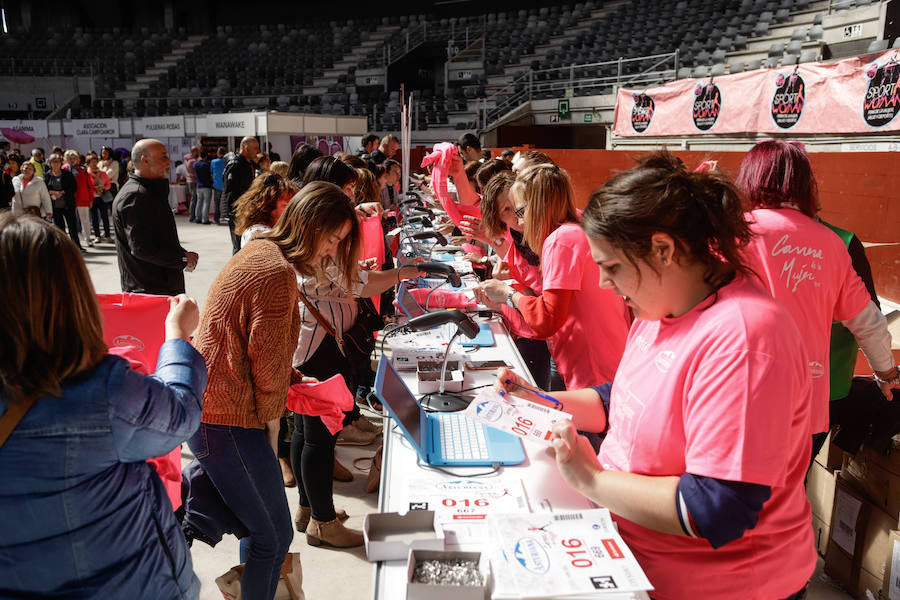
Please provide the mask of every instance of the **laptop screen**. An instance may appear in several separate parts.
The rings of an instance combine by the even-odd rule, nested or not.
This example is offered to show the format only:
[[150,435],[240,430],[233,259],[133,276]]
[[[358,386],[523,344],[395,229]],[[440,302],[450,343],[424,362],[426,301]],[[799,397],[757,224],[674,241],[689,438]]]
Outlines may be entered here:
[[416,300],[413,295],[409,293],[406,285],[401,285],[398,290],[397,297],[397,302],[408,318],[412,319],[421,315],[426,312]]
[[389,360],[382,356],[379,365],[379,373],[382,377],[380,383],[376,377],[376,391],[380,398],[390,409],[411,438],[413,443],[420,452],[423,447],[421,436],[421,410],[415,398],[405,384],[391,364]]

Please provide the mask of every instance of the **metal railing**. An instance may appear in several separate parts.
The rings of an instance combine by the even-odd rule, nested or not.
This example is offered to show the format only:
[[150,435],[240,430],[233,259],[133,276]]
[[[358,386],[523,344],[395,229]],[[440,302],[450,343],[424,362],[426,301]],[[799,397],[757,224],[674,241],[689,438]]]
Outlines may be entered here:
[[[592,95],[610,93],[619,87],[628,86],[643,87],[675,79],[679,66],[679,51],[675,52],[584,64],[575,64],[563,67],[534,70],[530,69],[499,90],[484,98],[478,117],[480,129],[487,129],[509,112],[539,94],[555,94],[561,91],[587,91]],[[636,72],[629,73],[631,64],[640,64],[653,61]],[[615,75],[589,75],[585,73],[601,73],[615,67]],[[487,108],[493,102],[494,106]]]
[[425,21],[400,33],[386,40],[384,47],[384,63],[385,67],[398,60],[420,45],[427,42],[448,42],[448,48],[457,48],[457,52],[468,46],[473,40],[484,36],[487,27],[486,16],[475,18],[469,18],[450,23],[449,27],[442,27],[437,23]]

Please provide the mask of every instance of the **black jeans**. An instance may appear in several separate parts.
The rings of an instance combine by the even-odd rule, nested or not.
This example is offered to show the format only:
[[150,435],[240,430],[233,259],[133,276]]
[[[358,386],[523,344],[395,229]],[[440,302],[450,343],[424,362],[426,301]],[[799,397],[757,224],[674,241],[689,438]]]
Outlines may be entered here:
[[63,208],[54,207],[53,212],[53,219],[55,224],[64,231],[68,231],[69,235],[75,244],[80,247],[77,219],[74,205],[70,206],[62,207]]
[[108,206],[102,197],[95,197],[91,209],[91,219],[94,236],[98,238],[100,237],[100,219],[102,219],[105,237],[110,237]]
[[241,240],[240,236],[236,235],[234,229],[235,225],[234,221],[234,217],[235,216],[231,215],[228,222],[228,226],[233,248],[233,255],[237,253],[241,248]]
[[[331,521],[336,517],[333,501],[333,479],[334,457],[337,434],[332,435],[319,417],[295,414],[294,418],[295,426],[291,446],[291,463],[297,481],[301,506],[311,506],[312,518],[321,521]],[[319,347],[308,361],[298,367],[299,372],[323,381],[336,374],[341,374],[351,393],[355,393],[355,383],[352,371],[332,336],[326,335]]]

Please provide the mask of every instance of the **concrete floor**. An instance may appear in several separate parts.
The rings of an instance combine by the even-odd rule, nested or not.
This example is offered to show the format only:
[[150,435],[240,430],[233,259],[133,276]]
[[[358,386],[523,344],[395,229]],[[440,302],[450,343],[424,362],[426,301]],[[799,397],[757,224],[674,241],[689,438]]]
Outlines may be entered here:
[[[304,576],[304,590],[308,599],[361,600],[371,595],[373,565],[366,561],[364,549],[339,550],[306,545],[305,535],[297,533],[291,546],[291,551],[300,553]],[[194,272],[186,274],[186,291],[203,306],[208,288],[218,273],[231,257],[231,244],[227,227],[190,223],[186,217],[180,216],[176,218],[181,243],[186,249],[199,253],[199,263]],[[377,494],[365,494],[366,473],[353,467],[353,459],[372,455],[379,441],[368,447],[337,447],[337,458],[355,474],[354,481],[349,483],[335,482],[335,507],[346,509],[350,517],[346,526],[361,530],[365,514],[377,511]],[[237,540],[228,535],[215,549],[197,541],[191,549],[195,570],[202,584],[201,600],[222,600],[214,580],[239,562]],[[116,293],[121,291],[115,248],[113,244],[98,244],[84,255],[96,292],[101,293]],[[834,586],[822,572],[822,563],[820,559],[807,596],[811,600],[842,600],[852,598]],[[298,498],[296,487],[285,491],[292,513],[298,508]],[[184,465],[193,458],[185,444],[182,455]],[[361,466],[367,468],[368,460]]]

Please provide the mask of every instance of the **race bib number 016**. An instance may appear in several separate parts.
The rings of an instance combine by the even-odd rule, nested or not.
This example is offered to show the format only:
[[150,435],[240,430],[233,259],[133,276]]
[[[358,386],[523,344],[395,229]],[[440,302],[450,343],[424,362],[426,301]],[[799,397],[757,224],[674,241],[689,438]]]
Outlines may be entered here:
[[493,390],[485,389],[479,392],[465,411],[465,416],[489,426],[539,444],[549,445],[552,433],[552,427],[555,422],[573,418],[570,414],[556,410],[510,395],[502,397]]

